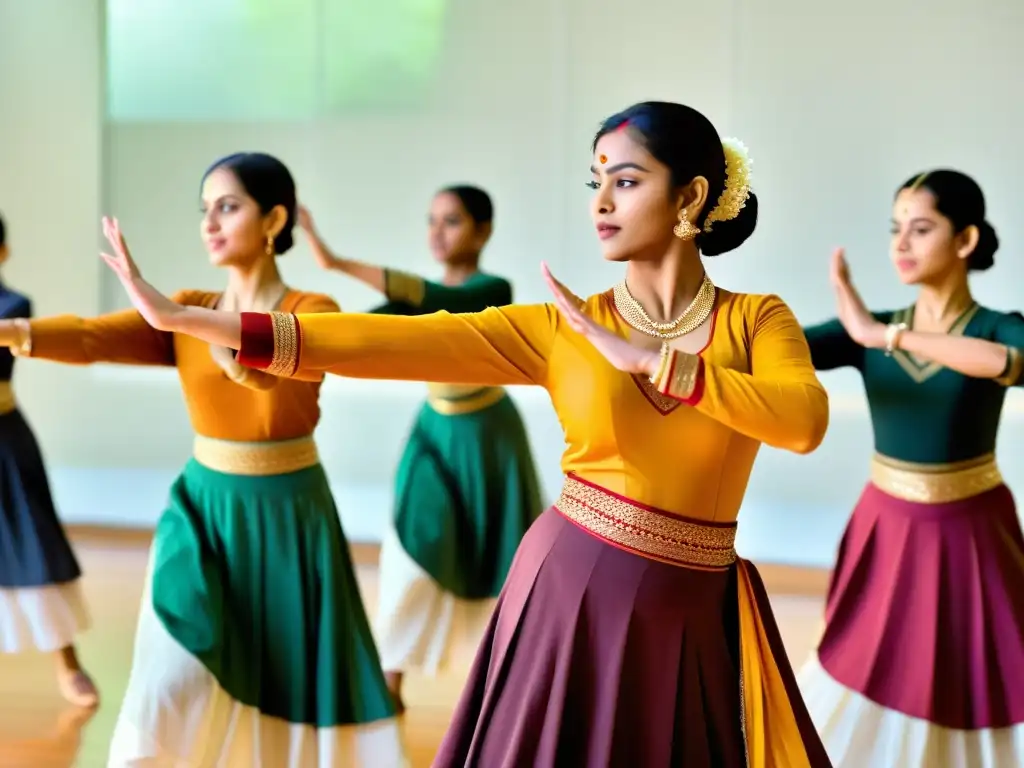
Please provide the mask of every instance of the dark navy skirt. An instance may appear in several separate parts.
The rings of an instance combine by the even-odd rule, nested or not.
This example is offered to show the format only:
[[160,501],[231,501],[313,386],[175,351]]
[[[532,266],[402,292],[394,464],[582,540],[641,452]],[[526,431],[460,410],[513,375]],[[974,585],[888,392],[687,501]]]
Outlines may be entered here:
[[81,571],[56,513],[42,456],[32,430],[20,412],[16,409],[0,416],[0,589],[14,589],[67,583],[80,578]]

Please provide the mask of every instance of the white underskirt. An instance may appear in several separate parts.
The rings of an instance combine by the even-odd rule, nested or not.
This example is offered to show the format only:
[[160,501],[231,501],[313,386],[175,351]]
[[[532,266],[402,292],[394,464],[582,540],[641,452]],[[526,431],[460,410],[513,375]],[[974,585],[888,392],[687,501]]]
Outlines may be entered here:
[[394,529],[389,526],[382,542],[379,564],[379,594],[374,630],[384,670],[390,672],[416,672],[433,676],[445,669],[452,658],[472,658],[494,610],[496,599],[470,601],[460,599],[442,589],[405,551]]
[[1014,768],[1024,765],[1024,725],[995,729],[960,730],[944,727],[888,709],[847,688],[831,677],[814,654],[799,673],[799,684],[806,704],[835,768]]
[[76,636],[89,628],[91,622],[80,580],[70,582],[34,587],[0,588],[0,653],[19,653],[31,650],[53,652],[74,644]]
[[408,764],[397,718],[391,718],[365,724],[326,728],[297,724],[262,714],[257,708],[239,703],[225,691],[210,672],[169,634],[152,607],[151,572],[147,572],[137,631],[131,676],[111,743],[108,768],[388,768],[407,768]]

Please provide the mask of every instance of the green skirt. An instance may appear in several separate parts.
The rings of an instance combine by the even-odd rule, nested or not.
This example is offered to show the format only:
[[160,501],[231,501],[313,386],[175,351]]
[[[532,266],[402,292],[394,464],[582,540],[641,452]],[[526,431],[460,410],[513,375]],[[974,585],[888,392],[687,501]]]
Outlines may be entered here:
[[152,609],[169,634],[211,673],[229,696],[269,716],[321,728],[364,723],[394,716],[394,704],[388,692],[345,539],[324,470],[319,465],[277,476],[239,476],[211,470],[192,459],[171,489],[169,506],[158,523],[153,546]]
[[421,408],[397,472],[395,526],[397,537],[410,557],[446,591],[462,599],[484,599],[498,596],[522,536],[543,510],[540,488],[526,432],[520,414],[508,395],[479,411],[456,415],[441,415],[427,403]]

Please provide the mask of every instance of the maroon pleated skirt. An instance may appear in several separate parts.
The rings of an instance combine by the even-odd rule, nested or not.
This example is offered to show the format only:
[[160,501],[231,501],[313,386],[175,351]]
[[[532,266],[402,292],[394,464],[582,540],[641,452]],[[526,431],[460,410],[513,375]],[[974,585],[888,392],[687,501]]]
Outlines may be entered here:
[[[614,546],[567,520],[555,507],[537,519],[522,542],[448,732],[434,762],[435,768],[606,768],[610,766],[712,768],[745,768],[746,756],[742,719],[736,567],[715,571],[693,569],[653,560]],[[765,633],[788,693],[805,748],[814,768],[831,766],[797,690],[763,585],[749,564],[755,602],[764,622]]]
[[895,498],[870,483],[864,490],[843,537],[829,592],[826,614],[827,624],[818,652],[821,665],[838,682],[886,708],[942,726],[957,729],[997,728],[1024,723],[1024,552],[1024,540],[1011,493],[1004,484],[960,502],[925,504]]

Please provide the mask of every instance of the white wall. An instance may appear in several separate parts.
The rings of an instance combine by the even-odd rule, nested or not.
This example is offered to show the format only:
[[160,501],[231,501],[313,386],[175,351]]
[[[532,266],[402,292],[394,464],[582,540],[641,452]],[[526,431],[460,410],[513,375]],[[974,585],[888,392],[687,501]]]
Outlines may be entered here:
[[[346,114],[303,113],[301,122],[123,122],[107,128],[101,154],[103,83],[100,0],[0,0],[0,206],[10,223],[16,256],[5,276],[34,296],[38,313],[70,311],[86,314],[125,305],[117,286],[102,276],[96,256],[100,207],[120,217],[145,273],[163,288],[219,286],[223,278],[206,264],[197,235],[196,195],[200,173],[216,157],[242,148],[275,152],[290,165],[328,240],[351,255],[412,269],[431,269],[423,244],[423,214],[432,190],[445,182],[469,180],[489,188],[496,198],[498,219],[487,266],[514,279],[520,302],[546,299],[537,264],[544,258],[579,294],[603,290],[621,274],[599,260],[587,214],[589,139],[600,118],[638,99],[663,98],[693,104],[751,148],[762,215],[758,231],[742,250],[708,262],[713,279],[729,289],[780,292],[807,323],[832,315],[825,260],[836,242],[848,246],[855,278],[873,306],[908,304],[912,295],[895,281],[886,257],[889,203],[894,186],[919,169],[940,165],[960,166],[981,181],[1002,243],[995,269],[974,282],[979,300],[999,308],[1020,306],[1024,225],[1014,211],[1024,158],[1018,139],[1024,106],[1010,95],[1024,73],[1024,57],[1013,34],[1024,26],[1024,6],[1014,0],[985,0],[971,9],[943,0],[923,13],[908,0],[870,0],[827,11],[807,0],[715,4],[638,0],[627,14],[614,0],[526,0],[513,4],[450,2],[438,74],[423,103],[384,111],[364,104]],[[167,487],[189,450],[190,432],[172,372],[106,367],[79,370],[23,360],[16,375],[18,392],[45,446],[65,520],[149,525],[158,515]],[[823,378],[833,395],[832,426],[823,448],[806,458],[765,449],[758,462],[741,519],[741,548],[750,556],[786,562],[826,565],[866,473],[871,433],[856,376],[839,372]],[[351,539],[375,540],[388,513],[391,479],[400,446],[423,391],[420,385],[331,380],[324,390],[324,418],[318,436]],[[543,392],[517,390],[549,497],[558,492],[561,434]],[[289,283],[332,292],[350,310],[369,306],[373,296],[343,279],[318,273],[303,245],[282,260]],[[1000,441],[1001,462],[1011,483],[1024,484],[1024,402],[1015,392]]]

